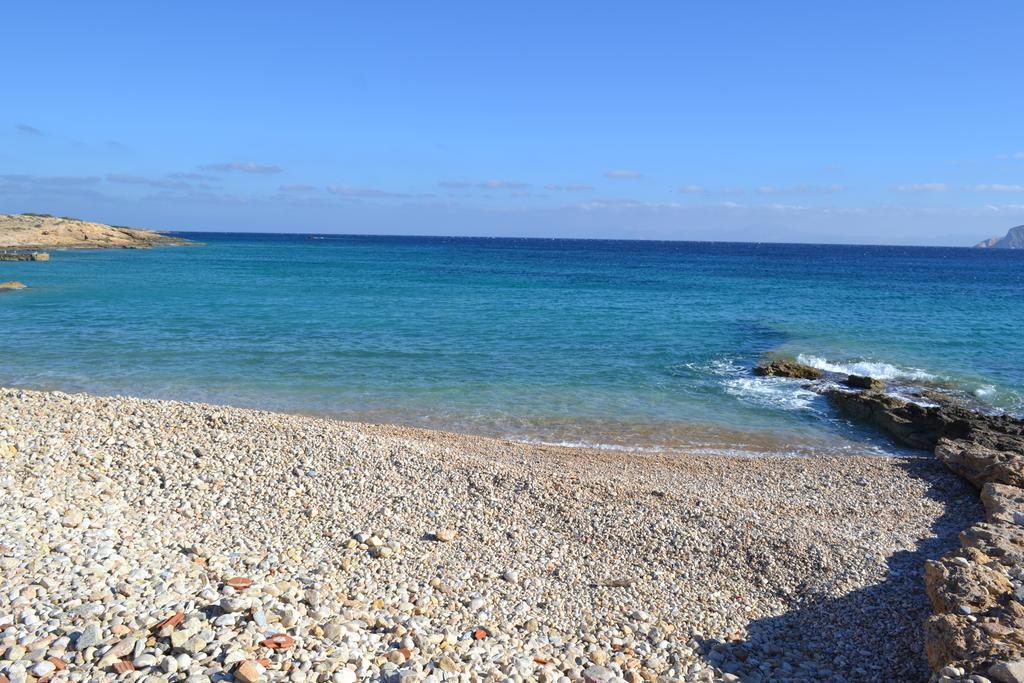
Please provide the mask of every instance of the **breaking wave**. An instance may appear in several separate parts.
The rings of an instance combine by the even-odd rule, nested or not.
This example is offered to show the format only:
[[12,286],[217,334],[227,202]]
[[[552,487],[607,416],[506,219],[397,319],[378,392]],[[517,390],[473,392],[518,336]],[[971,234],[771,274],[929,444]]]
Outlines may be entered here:
[[816,410],[815,402],[821,398],[817,393],[801,387],[802,380],[770,377],[737,377],[727,380],[723,383],[726,393],[740,399],[763,407],[784,410]]
[[894,380],[899,379],[923,381],[934,381],[940,378],[936,375],[917,368],[902,368],[885,362],[863,361],[835,362],[813,355],[801,354],[796,358],[799,362],[821,370],[835,373],[860,375],[885,380]]

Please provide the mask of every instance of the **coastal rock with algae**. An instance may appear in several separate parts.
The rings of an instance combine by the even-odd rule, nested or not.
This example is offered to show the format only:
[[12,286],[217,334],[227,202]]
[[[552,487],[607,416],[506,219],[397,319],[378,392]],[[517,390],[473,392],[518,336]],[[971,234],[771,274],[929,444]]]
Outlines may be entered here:
[[814,380],[819,379],[823,376],[822,371],[809,365],[786,359],[775,359],[759,365],[753,369],[753,373],[758,376],[782,377],[789,378]]

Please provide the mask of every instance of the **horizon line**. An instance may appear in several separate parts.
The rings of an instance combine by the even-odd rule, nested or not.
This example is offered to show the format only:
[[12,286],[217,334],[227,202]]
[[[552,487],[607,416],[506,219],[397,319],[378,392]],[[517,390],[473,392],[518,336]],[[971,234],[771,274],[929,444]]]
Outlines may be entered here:
[[152,229],[161,234],[187,235],[192,234],[223,235],[271,235],[304,236],[308,238],[361,237],[481,240],[525,240],[548,241],[682,243],[703,244],[765,245],[790,246],[857,247],[943,249],[963,249],[973,251],[1015,251],[1011,249],[982,248],[976,245],[931,245],[906,243],[892,244],[829,242],[792,242],[767,240],[763,241],[644,238],[563,237],[555,236],[549,237],[498,235],[465,235],[373,233],[282,231],[183,230],[168,230]]

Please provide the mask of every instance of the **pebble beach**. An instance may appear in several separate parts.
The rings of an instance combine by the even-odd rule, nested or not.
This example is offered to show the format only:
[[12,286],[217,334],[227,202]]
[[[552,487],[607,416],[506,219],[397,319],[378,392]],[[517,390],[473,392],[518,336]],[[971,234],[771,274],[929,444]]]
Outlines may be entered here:
[[595,451],[181,402],[0,389],[0,563],[0,677],[7,680],[242,681],[561,681],[860,681],[928,679],[921,626],[931,611],[922,587],[922,561],[957,547],[957,533],[983,517],[975,490],[932,457],[737,457]]

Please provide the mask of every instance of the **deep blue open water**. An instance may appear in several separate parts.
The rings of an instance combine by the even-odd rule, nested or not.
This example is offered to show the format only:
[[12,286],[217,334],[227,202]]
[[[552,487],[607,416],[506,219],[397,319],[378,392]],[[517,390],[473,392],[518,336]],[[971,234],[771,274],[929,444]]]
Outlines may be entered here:
[[765,353],[782,353],[822,367],[947,388],[1001,410],[1024,413],[1024,252],[971,249],[568,240],[276,235],[192,233],[207,246],[145,250],[55,251],[47,263],[0,263],[0,279],[25,281],[32,289],[0,294],[0,384],[205,401],[545,441],[647,448],[889,451],[891,447],[835,416],[824,401],[795,381],[753,378],[748,370]]

